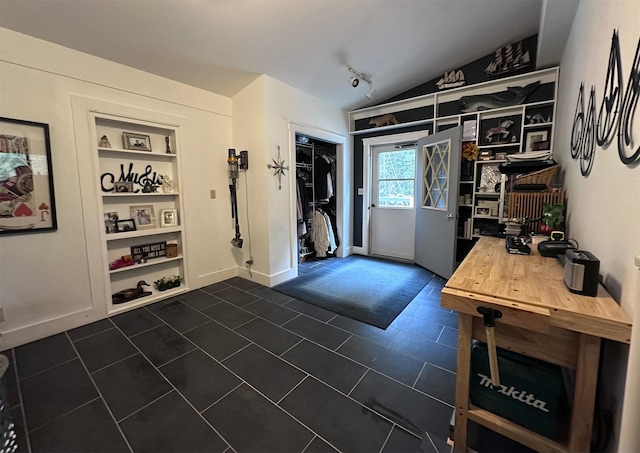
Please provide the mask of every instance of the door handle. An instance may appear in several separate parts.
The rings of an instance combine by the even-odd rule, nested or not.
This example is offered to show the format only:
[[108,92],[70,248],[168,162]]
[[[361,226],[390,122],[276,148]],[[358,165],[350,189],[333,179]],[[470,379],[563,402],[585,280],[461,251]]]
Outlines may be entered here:
[[454,214],[449,214],[445,217],[449,220],[454,220],[455,217]]
[[375,203],[373,203],[372,202],[371,207],[376,207]]

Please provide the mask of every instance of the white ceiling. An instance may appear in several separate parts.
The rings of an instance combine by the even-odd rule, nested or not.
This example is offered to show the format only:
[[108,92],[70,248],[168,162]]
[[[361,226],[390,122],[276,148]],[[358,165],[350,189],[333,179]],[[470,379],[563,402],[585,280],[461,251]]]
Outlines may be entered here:
[[[263,73],[342,108],[351,109],[379,102],[492,52],[499,47],[543,31],[546,17],[553,17],[553,25],[539,37],[542,61],[547,65],[558,63],[567,36],[557,30],[569,30],[575,8],[578,0],[0,0],[0,26],[223,95],[231,97]],[[366,100],[367,83],[353,89],[348,82],[347,65],[351,65],[374,81],[375,97],[373,101]]]

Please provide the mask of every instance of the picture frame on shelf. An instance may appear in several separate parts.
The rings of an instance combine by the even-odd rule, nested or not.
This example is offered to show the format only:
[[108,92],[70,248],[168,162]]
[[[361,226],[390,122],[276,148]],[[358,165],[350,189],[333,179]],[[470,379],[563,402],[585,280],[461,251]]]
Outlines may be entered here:
[[542,141],[533,143],[532,147],[532,151],[541,151],[550,150],[550,141],[548,140],[544,140],[546,141]]
[[147,151],[152,152],[151,146],[150,137],[151,136],[147,135],[127,132],[123,132],[123,145],[124,149],[130,150]]
[[49,128],[49,124],[10,118],[0,117],[0,178],[0,234],[14,234],[57,230],[57,221],[54,191]]
[[116,230],[119,234],[121,232],[125,232],[136,231],[136,223],[135,225],[134,219],[125,219],[123,220],[117,220],[116,223]]
[[512,115],[503,117],[482,119],[481,124],[481,130],[482,132],[479,138],[481,146],[486,146],[503,145],[511,143],[517,143],[522,120],[520,115]]
[[110,234],[118,232],[116,224],[119,219],[118,212],[105,212],[104,214],[105,230],[106,234]]
[[170,227],[178,225],[178,214],[176,209],[161,209],[160,212],[160,227]]
[[506,160],[507,158],[507,154],[509,153],[503,152],[497,152],[495,155],[495,160]]
[[134,219],[136,228],[139,230],[150,229],[156,228],[157,224],[156,223],[155,213],[153,205],[134,205],[130,207],[130,215],[132,219]]
[[[549,131],[545,130],[538,130],[534,131],[528,131],[525,136],[525,152],[529,152],[537,150],[549,149],[548,146],[549,146],[548,135]],[[547,148],[543,148],[540,146],[547,146]]]
[[486,164],[482,166],[480,174],[480,182],[478,188],[479,191],[483,191],[482,189],[484,188],[484,192],[492,193],[497,192],[496,187],[501,182],[502,174],[500,173],[498,164]]
[[133,182],[127,181],[121,181],[117,182],[114,182],[114,191],[117,193],[133,193],[134,189]]
[[491,209],[487,207],[483,207],[477,206],[475,208],[475,215],[478,216],[489,216],[491,213]]

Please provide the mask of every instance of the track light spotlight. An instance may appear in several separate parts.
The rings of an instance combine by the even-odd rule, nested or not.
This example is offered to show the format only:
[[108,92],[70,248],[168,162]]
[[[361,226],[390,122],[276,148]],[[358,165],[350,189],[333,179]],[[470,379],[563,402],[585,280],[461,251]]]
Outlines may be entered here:
[[362,73],[356,70],[352,67],[348,65],[348,70],[350,74],[349,81],[350,85],[355,88],[359,86],[360,80],[366,82],[369,86],[369,91],[364,95],[367,99],[371,100],[373,97],[374,90],[372,86],[372,81]]

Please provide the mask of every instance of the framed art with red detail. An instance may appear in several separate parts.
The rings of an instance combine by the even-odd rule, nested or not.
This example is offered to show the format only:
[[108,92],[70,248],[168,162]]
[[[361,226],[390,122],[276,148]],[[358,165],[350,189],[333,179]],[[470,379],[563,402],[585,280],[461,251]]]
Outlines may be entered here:
[[49,124],[0,117],[0,234],[12,234],[53,230],[57,229],[49,131]]

